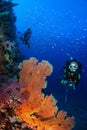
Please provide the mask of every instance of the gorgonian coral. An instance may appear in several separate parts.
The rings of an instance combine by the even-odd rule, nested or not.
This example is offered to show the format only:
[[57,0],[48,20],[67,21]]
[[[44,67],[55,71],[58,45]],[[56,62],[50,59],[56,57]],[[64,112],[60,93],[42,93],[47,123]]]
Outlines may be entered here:
[[[26,60],[20,65],[20,69],[21,69],[19,76],[20,75],[19,83],[23,85],[22,87],[23,91],[24,99],[22,95],[22,101],[20,107],[16,110],[16,114],[23,120],[28,123],[31,127],[32,128],[36,128],[36,130],[69,130],[73,128],[74,124],[74,118],[72,117],[67,117],[67,116],[66,112],[60,111],[58,112],[55,99],[54,99],[52,95],[48,96],[43,95],[42,90],[44,87],[45,86],[46,88],[46,77],[51,74],[53,68],[52,67],[47,61],[43,61],[39,63],[38,63],[37,59],[33,58],[29,59],[31,60]],[[28,96],[25,96],[26,95]]]

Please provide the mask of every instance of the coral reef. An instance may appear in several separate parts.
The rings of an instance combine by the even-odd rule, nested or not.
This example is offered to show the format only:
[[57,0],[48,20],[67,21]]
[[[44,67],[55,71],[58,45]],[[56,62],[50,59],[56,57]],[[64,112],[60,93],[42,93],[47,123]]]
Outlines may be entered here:
[[4,82],[8,82],[9,79],[15,77],[13,78],[17,78],[18,70],[18,66],[19,62],[23,60],[22,56],[24,56],[20,54],[19,48],[16,35],[16,27],[15,25],[16,17],[13,11],[13,7],[17,5],[18,4],[12,3],[12,0],[0,0],[0,85],[3,85]]
[[42,89],[46,88],[47,83],[46,81],[46,77],[50,75],[52,72],[52,67],[47,61],[43,61],[39,63],[38,64],[38,60],[35,58],[30,58],[30,60],[26,60],[22,62],[19,66],[20,70],[19,77],[19,81],[15,81],[15,80],[10,81],[8,85],[7,84],[3,87],[0,88],[0,123],[1,121],[0,128],[2,130],[7,130],[5,129],[12,130],[71,130],[74,126],[74,117],[68,117],[66,112],[62,111],[58,111],[58,109],[56,105],[56,101],[53,97],[52,95],[45,95],[42,93]]

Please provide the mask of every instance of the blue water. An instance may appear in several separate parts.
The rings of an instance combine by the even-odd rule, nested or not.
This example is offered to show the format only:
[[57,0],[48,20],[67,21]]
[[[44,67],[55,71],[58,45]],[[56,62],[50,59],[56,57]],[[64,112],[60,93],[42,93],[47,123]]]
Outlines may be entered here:
[[[87,130],[87,87],[86,89],[87,83],[87,63],[86,59],[87,55],[87,1],[85,0],[25,0],[27,1],[21,0],[13,0],[13,2],[18,3],[20,4],[14,8],[14,11],[17,17],[16,25],[17,27],[17,32],[21,32],[22,33],[29,27],[30,27],[32,31],[32,35],[30,41],[30,48],[23,44],[20,44],[20,49],[27,59],[31,57],[35,57],[40,61],[44,59],[44,60],[48,60],[53,66],[53,72],[51,76],[46,79],[48,79],[48,83],[47,88],[44,92],[48,94],[52,93],[57,100],[59,109],[62,109],[68,112],[69,115],[74,115],[75,117],[76,125],[74,129],[72,130]],[[78,60],[82,63],[82,70],[81,79],[77,89],[74,91],[73,89],[69,89],[68,92],[68,96],[67,103],[65,103],[65,94],[66,90],[64,86],[60,83],[58,79],[65,63],[65,62],[72,57]]]

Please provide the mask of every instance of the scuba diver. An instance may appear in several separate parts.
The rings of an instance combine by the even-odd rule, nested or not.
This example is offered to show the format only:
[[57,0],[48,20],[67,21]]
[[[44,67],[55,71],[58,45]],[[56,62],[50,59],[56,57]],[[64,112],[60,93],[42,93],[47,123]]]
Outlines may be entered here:
[[80,62],[75,59],[71,59],[70,61],[67,61],[64,67],[64,73],[63,71],[64,75],[64,78],[59,80],[61,81],[60,82],[68,87],[71,87],[75,90],[77,87],[80,80],[81,75],[81,71],[82,65]]
[[[25,44],[29,47],[27,48],[30,48],[30,44],[29,41],[31,37],[32,33],[30,28],[28,28],[24,33],[21,37],[20,35],[20,40]],[[19,33],[20,33],[20,32],[19,31]]]

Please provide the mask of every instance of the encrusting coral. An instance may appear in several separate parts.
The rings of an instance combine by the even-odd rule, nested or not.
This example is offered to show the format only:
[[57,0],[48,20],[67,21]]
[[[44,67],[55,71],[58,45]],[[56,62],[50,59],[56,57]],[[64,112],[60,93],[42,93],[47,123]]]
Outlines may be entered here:
[[[0,130],[4,130],[9,126],[9,128],[8,130],[32,130],[71,130],[74,126],[74,117],[67,117],[67,113],[63,111],[58,111],[58,109],[56,105],[56,101],[53,97],[52,95],[44,95],[42,92],[42,88],[43,90],[46,86],[47,85],[46,78],[48,76],[52,73],[53,68],[52,67],[47,61],[43,61],[39,63],[38,64],[38,60],[35,58],[30,58],[30,60],[26,60],[22,62],[19,66],[20,70],[19,77],[20,77],[18,82],[10,83],[10,87],[8,87],[5,93],[1,91],[0,93],[4,93],[4,95],[8,95],[4,100],[3,104],[2,102],[3,98],[4,97],[0,96],[0,111],[4,113],[5,119],[0,113],[0,121],[3,117],[4,119],[4,127],[5,128],[1,127],[2,129]],[[10,124],[6,126],[5,125],[7,124],[5,123]],[[3,123],[2,121],[2,125],[3,127]],[[7,122],[5,121],[8,121],[8,123]],[[6,100],[6,104],[5,102]],[[11,114],[10,112],[11,110]]]

